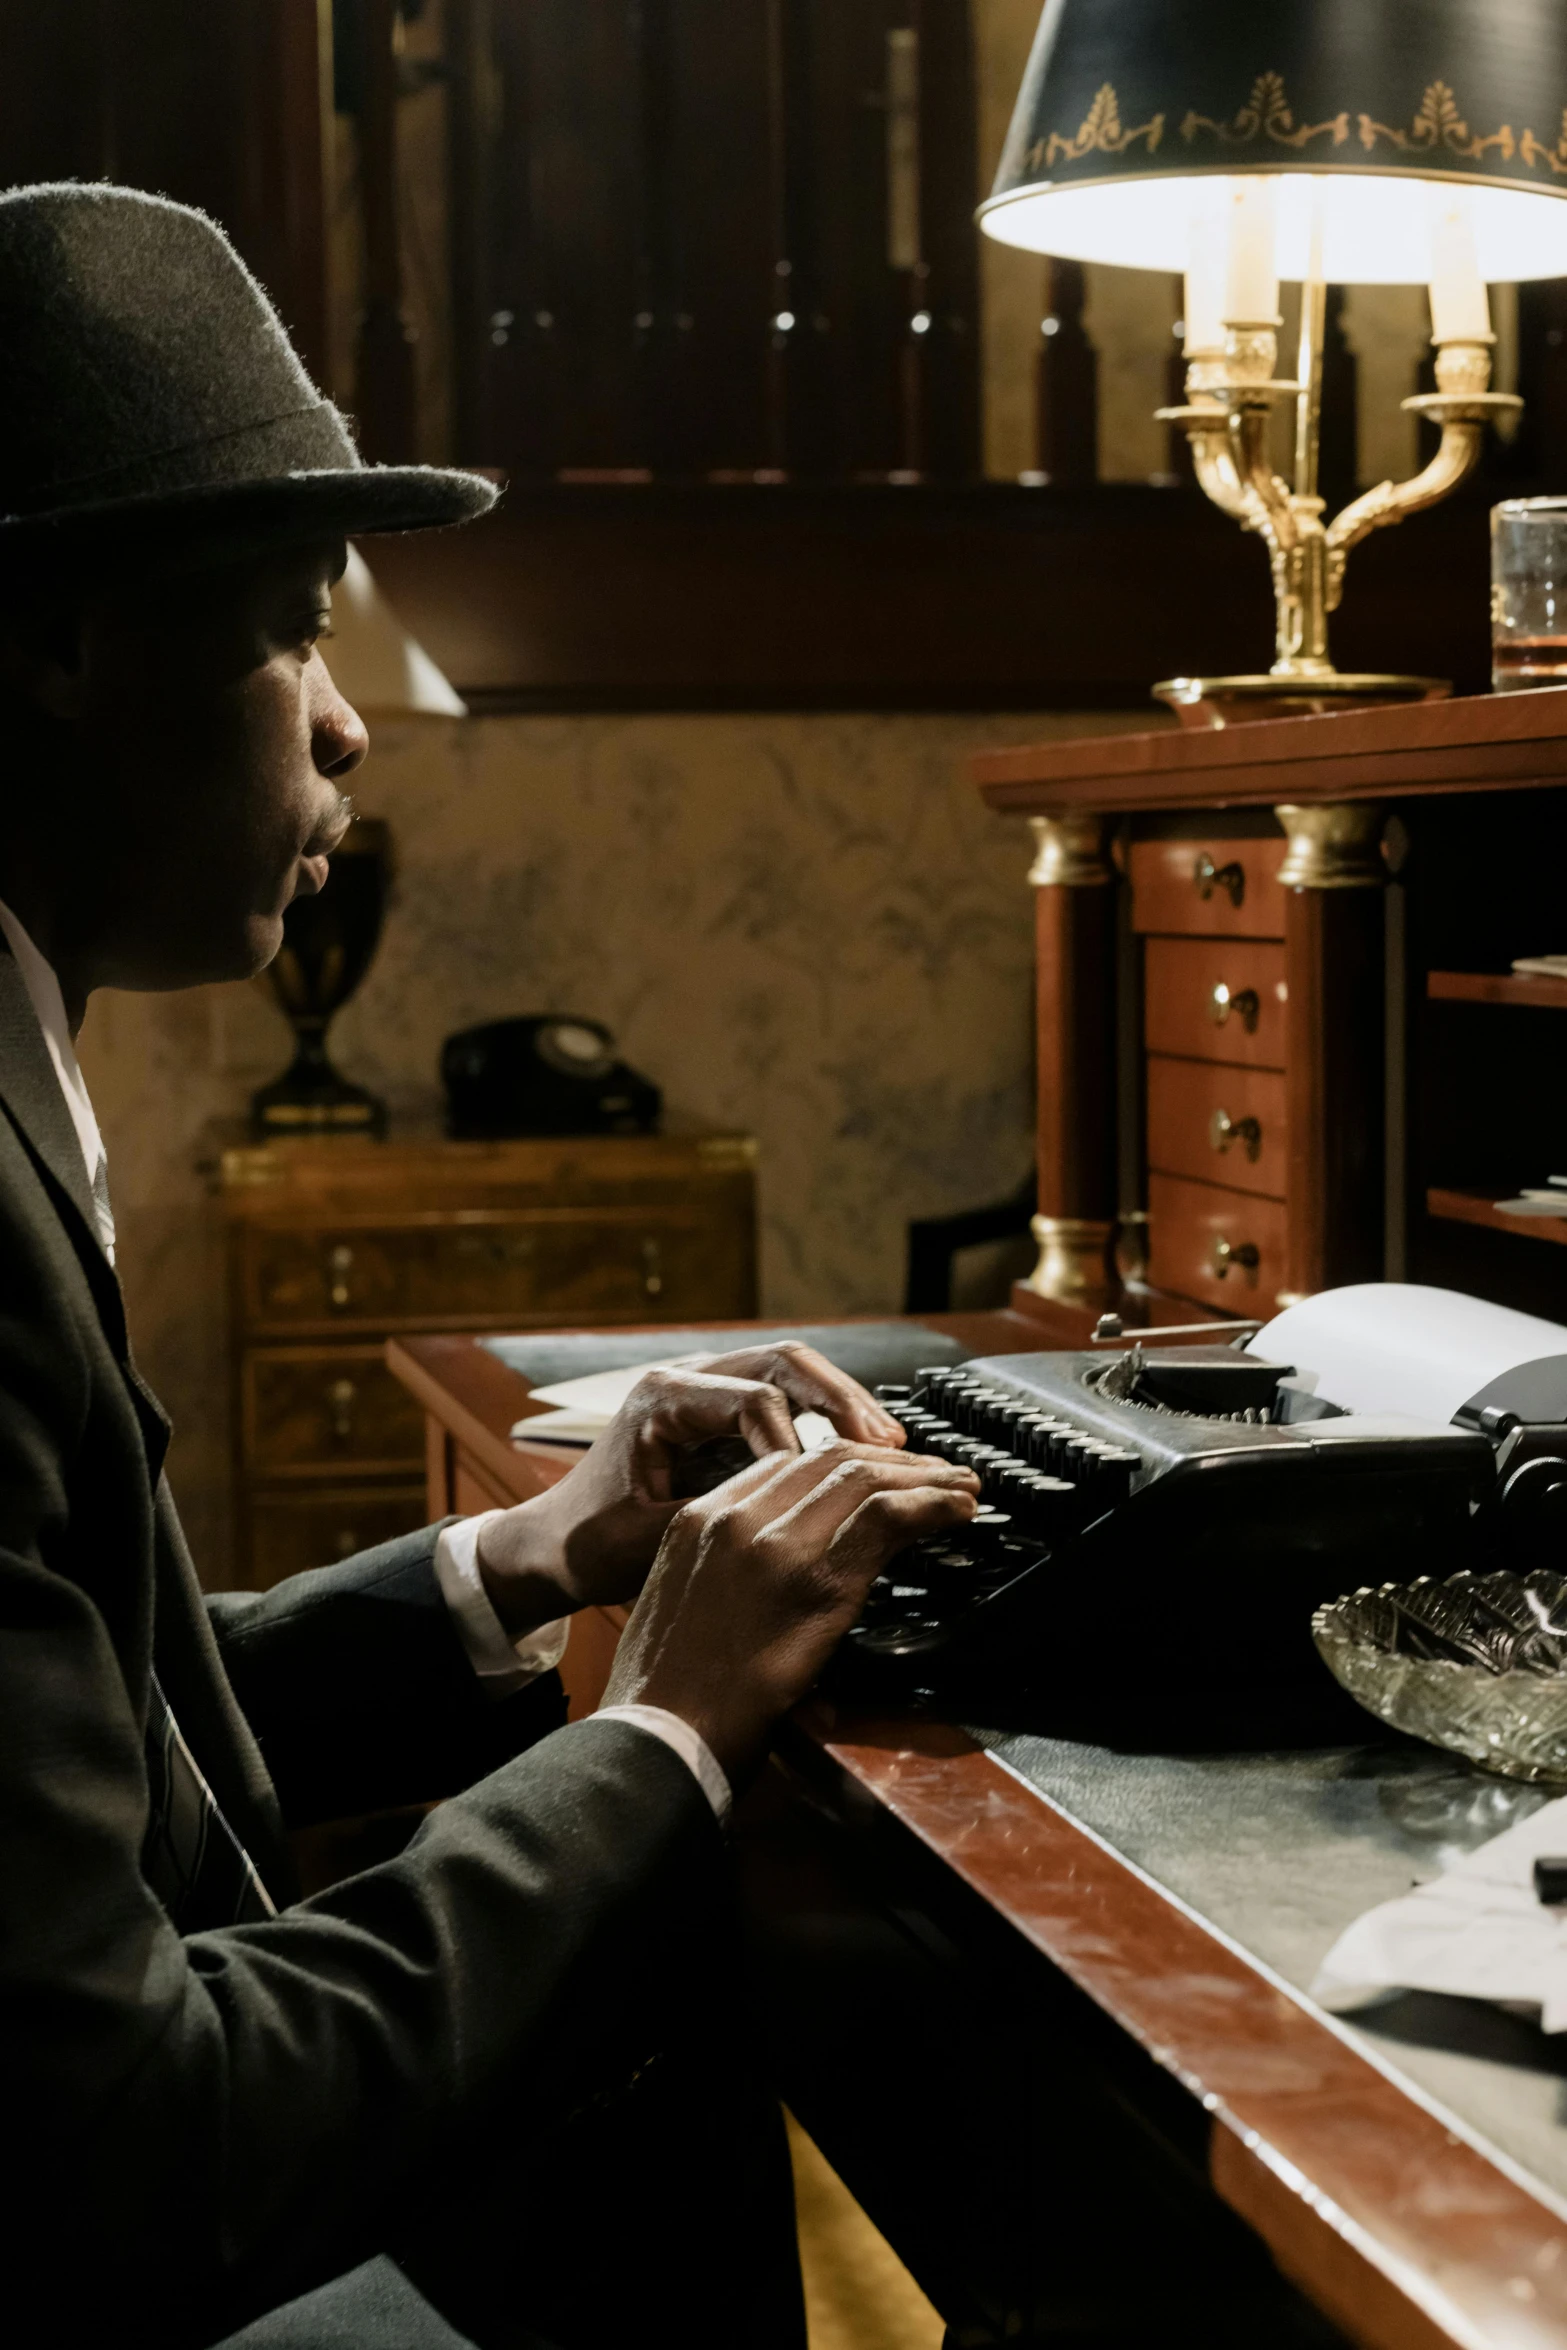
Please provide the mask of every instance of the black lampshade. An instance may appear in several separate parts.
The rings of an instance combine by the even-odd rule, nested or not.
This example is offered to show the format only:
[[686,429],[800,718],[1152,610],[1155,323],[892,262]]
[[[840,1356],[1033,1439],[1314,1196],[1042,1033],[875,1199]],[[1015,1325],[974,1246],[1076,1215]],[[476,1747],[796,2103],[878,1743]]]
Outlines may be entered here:
[[[1429,181],[1467,184],[1482,276],[1496,280],[1567,273],[1567,0],[1047,0],[983,224],[1001,240],[1088,260],[1184,267],[1190,186],[1208,176],[1266,172],[1324,179],[1325,275],[1334,282],[1419,282],[1428,272]],[[1280,194],[1280,274],[1303,275],[1307,209]]]

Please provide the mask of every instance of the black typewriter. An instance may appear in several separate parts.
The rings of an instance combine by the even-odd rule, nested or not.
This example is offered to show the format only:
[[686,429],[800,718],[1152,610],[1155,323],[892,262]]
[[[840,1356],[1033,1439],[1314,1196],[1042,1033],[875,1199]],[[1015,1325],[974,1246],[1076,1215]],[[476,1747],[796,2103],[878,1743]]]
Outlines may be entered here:
[[910,1547],[878,1582],[830,1668],[827,1686],[857,1697],[993,1707],[998,1698],[1063,1701],[1110,1680],[1135,1702],[1159,1699],[1198,1723],[1243,1691],[1253,1701],[1327,1681],[1310,1638],[1314,1608],[1362,1585],[1455,1571],[1475,1562],[1475,1510],[1496,1482],[1491,1442],[1473,1430],[1347,1413],[1317,1398],[1291,1368],[1222,1345],[1126,1351],[1009,1356],[919,1372],[910,1386],[879,1388],[879,1400],[904,1426],[909,1448],[970,1466],[982,1481],[981,1511],[969,1527]]

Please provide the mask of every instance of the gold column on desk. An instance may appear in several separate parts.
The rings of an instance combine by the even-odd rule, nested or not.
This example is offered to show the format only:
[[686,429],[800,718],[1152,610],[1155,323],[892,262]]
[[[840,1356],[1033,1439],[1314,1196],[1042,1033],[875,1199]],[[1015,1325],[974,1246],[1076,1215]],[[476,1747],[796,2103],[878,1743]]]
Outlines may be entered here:
[[1027,1285],[1043,1298],[1098,1309],[1112,1302],[1116,1284],[1110,1269],[1115,1171],[1114,1100],[1103,1073],[1113,1065],[1115,914],[1114,873],[1105,852],[1103,820],[1091,813],[1075,812],[1029,819],[1037,850],[1028,876],[1036,891],[1036,956],[1039,986],[1072,1016],[1040,1027],[1037,1158],[1040,1208],[1030,1228],[1041,1253]]
[[[1203,491],[1268,548],[1275,607],[1275,660],[1267,672],[1167,679],[1153,690],[1193,724],[1443,695],[1445,680],[1334,668],[1327,638],[1351,550],[1369,534],[1444,499],[1477,464],[1487,423],[1519,409],[1515,396],[1490,390],[1493,348],[1486,283],[1567,274],[1567,59],[1558,12],[1542,0],[1383,0],[1359,10],[1284,0],[1264,11],[1237,11],[1225,0],[1049,0],[981,226],[1002,241],[1075,260],[1183,272],[1187,404],[1158,413],[1186,430]],[[1378,483],[1329,520],[1317,483],[1326,284],[1427,283],[1431,292],[1436,389],[1402,403],[1441,427],[1437,452],[1410,480]],[[1301,282],[1301,328],[1294,375],[1276,376],[1279,279]],[[1272,418],[1281,403],[1295,412],[1290,478],[1274,472]]]

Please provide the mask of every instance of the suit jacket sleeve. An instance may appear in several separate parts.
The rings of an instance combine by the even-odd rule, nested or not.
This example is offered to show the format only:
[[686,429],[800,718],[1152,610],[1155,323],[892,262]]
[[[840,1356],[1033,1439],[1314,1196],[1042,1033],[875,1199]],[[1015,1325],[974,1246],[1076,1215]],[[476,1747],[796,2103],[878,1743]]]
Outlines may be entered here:
[[[135,2337],[192,2350],[380,2250],[396,2250],[401,2228],[483,2158],[487,2129],[525,2140],[657,2052],[662,1998],[722,1915],[722,1838],[704,1796],[678,1756],[629,1725],[590,1721],[558,1732],[435,1812],[402,1855],[264,1923],[181,1939],[141,1877],[147,1810],[141,1732],[100,1620],[83,1593],[13,1545],[0,1546],[0,2102],[21,2161],[0,2222],[12,2319],[36,2311],[35,2337],[72,2350]],[[517,2214],[518,2268],[550,2255]]]
[[433,1566],[436,1527],[376,1547],[332,1567],[294,1575],[267,1592],[213,1595],[207,1606],[231,1683],[264,1755],[290,1827],[445,1795],[470,1784],[562,1724],[566,1708],[559,1678],[552,1672],[500,1702],[486,1696],[452,1624]]

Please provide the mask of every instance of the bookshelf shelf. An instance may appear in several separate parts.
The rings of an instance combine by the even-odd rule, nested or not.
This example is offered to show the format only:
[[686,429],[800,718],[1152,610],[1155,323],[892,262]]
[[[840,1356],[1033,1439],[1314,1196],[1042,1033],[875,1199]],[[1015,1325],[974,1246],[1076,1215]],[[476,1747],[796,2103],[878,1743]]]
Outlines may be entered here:
[[1542,976],[1433,970],[1427,974],[1427,995],[1430,1000],[1471,1002],[1529,1008],[1553,1008],[1567,1010],[1567,980]]
[[1426,1192],[1427,1212],[1441,1221],[1464,1223],[1567,1246],[1567,1218],[1549,1217],[1530,1218],[1501,1213],[1488,1195],[1434,1188]]

